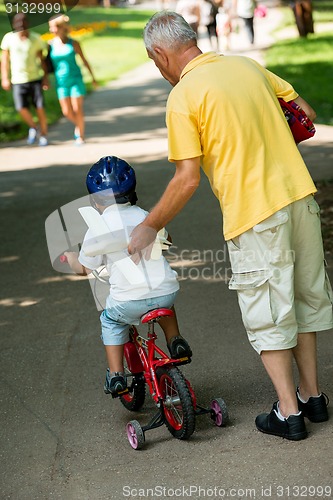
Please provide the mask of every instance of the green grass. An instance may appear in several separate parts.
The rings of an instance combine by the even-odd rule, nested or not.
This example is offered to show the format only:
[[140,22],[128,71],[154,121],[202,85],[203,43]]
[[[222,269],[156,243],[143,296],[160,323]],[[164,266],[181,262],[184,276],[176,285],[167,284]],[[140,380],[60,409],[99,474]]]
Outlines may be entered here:
[[[310,34],[306,39],[300,38],[277,41],[266,53],[265,60],[267,68],[291,83],[299,94],[313,106],[317,113],[316,123],[333,125],[333,108],[332,85],[333,77],[332,60],[333,34],[331,30],[326,32]],[[316,0],[314,4],[314,17],[315,27],[320,22],[333,22],[333,1]],[[288,25],[295,22],[291,10],[287,9],[285,13],[283,24]]]
[[[103,21],[116,21],[120,26],[89,35],[80,40],[84,52],[94,71],[97,81],[102,84],[117,78],[127,71],[147,61],[147,56],[142,39],[143,28],[153,12],[149,11],[142,11],[120,8],[80,8],[76,7],[69,13],[72,26],[88,23]],[[0,89],[0,143],[24,137],[27,133],[27,128],[13,108],[11,92],[6,92]],[[50,79],[52,87],[45,94],[47,115],[49,124],[54,123],[61,115],[59,104],[56,96],[54,84],[54,75]],[[0,4],[0,40],[10,29],[8,19],[4,12],[4,7]],[[48,25],[45,23],[32,29],[41,34],[48,32]],[[83,67],[83,75],[87,85],[88,91],[91,91],[90,75]]]

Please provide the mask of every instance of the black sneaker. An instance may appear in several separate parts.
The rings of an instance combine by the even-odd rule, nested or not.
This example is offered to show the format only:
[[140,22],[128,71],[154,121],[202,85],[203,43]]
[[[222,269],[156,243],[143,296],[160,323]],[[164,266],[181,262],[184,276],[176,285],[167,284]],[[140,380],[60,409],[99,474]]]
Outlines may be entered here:
[[188,343],[183,337],[179,335],[172,338],[168,347],[172,359],[178,359],[186,357],[192,357],[192,351]]
[[307,431],[305,425],[303,414],[297,415],[291,415],[283,421],[280,420],[276,413],[278,410],[276,401],[273,406],[271,413],[264,413],[257,416],[255,421],[257,429],[261,432],[278,436],[291,440],[301,440],[307,438]]
[[311,397],[304,404],[300,399],[299,391],[297,387],[296,397],[297,395],[298,406],[299,410],[301,410],[304,416],[308,418],[312,422],[317,423],[327,421],[329,417],[327,408],[329,400],[326,394],[322,393],[317,397]]
[[110,371],[111,370],[107,369],[106,376],[106,378],[104,386],[104,390],[105,394],[119,395],[121,393],[127,390],[127,382],[125,377],[123,373],[119,372],[115,372],[111,377],[110,372]]

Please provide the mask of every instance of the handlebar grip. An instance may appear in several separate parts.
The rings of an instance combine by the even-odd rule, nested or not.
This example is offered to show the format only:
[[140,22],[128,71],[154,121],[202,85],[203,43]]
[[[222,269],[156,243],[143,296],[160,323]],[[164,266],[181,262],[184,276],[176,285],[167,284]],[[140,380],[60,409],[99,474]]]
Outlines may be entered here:
[[59,259],[61,263],[67,263],[68,261],[67,257],[65,255],[61,255]]

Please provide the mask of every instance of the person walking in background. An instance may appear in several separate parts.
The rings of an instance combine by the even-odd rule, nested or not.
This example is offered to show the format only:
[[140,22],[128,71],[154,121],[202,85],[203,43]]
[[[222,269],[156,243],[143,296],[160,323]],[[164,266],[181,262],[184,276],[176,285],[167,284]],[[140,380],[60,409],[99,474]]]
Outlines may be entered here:
[[314,27],[312,11],[312,4],[311,0],[296,0],[291,2],[291,7],[293,11],[298,31],[300,37],[306,37],[310,33],[314,33]]
[[200,6],[201,10],[200,17],[200,21],[201,25],[206,27],[212,48],[214,49],[218,49],[217,21],[216,17],[218,13],[218,8],[214,1],[215,0],[202,0]]
[[49,29],[56,37],[50,41],[50,57],[53,64],[56,84],[57,94],[63,115],[74,124],[74,138],[76,146],[84,144],[85,134],[84,105],[84,98],[86,90],[81,71],[76,60],[76,55],[79,55],[84,65],[91,75],[94,86],[98,86],[90,65],[84,55],[79,43],[69,37],[69,17],[64,15],[60,15],[49,20]]
[[233,0],[233,10],[236,14],[239,17],[243,20],[245,28],[246,33],[251,45],[255,44],[254,43],[254,13],[256,6],[256,0]]
[[[46,49],[46,45],[41,39],[39,34],[33,32],[28,29],[28,21],[26,15],[22,13],[17,13],[13,19],[13,25],[14,31],[7,33],[3,38],[1,44],[2,53],[1,64],[1,83],[4,90],[8,91],[12,88],[13,97],[15,108],[29,128],[27,144],[32,145],[38,140],[40,146],[45,146],[48,144],[47,137],[47,120],[44,105],[43,90],[48,89],[48,79],[45,73],[45,65],[42,51]],[[37,127],[30,109],[31,105],[35,106],[39,127],[39,131]]]
[[194,31],[198,35],[198,30],[200,23],[200,16],[201,14],[200,9],[200,5],[199,0],[178,0],[176,7],[176,12],[183,16],[184,18]]
[[[319,214],[321,210],[313,196],[316,189],[279,104],[278,98],[297,102],[312,121],[316,116],[315,111],[287,82],[252,59],[242,56],[222,57],[213,52],[204,53],[198,48],[196,35],[182,17],[172,11],[154,14],[144,29],[144,41],[148,55],[152,59],[162,75],[173,87],[167,100],[166,119],[168,134],[168,157],[175,165],[174,174],[160,199],[144,221],[133,230],[128,250],[133,259],[143,254],[147,259],[156,233],[177,216],[191,198],[200,184],[201,168],[209,179],[213,191],[220,203],[223,220],[223,230],[229,253],[232,272],[229,289],[236,290],[243,321],[250,343],[259,355],[277,393],[277,399],[271,411],[259,414],[254,422],[259,431],[293,440],[300,440],[308,437],[304,417],[313,422],[323,422],[329,419],[325,395],[320,392],[317,369],[316,332],[333,328],[332,302],[333,294],[326,271]],[[293,358],[298,368],[298,388],[294,380]]]
[[216,16],[217,28],[218,42],[218,46],[222,45],[222,50],[230,50],[230,42],[231,34],[233,29],[232,24],[232,0],[223,0],[220,4],[218,8],[218,13]]

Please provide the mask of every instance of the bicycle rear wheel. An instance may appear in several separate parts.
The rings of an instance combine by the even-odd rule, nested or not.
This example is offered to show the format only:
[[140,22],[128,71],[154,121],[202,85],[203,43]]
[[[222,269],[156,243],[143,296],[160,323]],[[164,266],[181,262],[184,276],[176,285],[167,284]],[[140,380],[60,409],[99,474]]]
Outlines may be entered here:
[[161,392],[163,400],[163,409],[167,427],[171,434],[178,439],[184,440],[189,438],[195,430],[195,415],[192,398],[185,378],[178,368],[170,366],[168,367],[159,367],[156,373],[158,380],[159,388]]
[[131,411],[138,411],[144,405],[146,389],[145,384],[145,380],[143,374],[137,374],[127,378],[127,381],[129,381],[128,386],[129,391],[120,397],[121,402],[125,408]]

